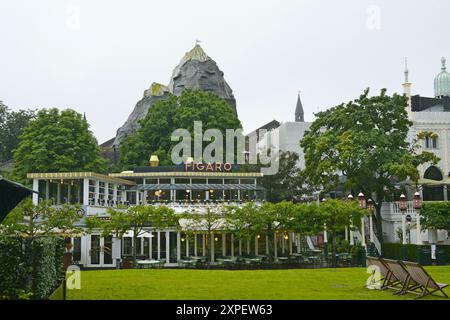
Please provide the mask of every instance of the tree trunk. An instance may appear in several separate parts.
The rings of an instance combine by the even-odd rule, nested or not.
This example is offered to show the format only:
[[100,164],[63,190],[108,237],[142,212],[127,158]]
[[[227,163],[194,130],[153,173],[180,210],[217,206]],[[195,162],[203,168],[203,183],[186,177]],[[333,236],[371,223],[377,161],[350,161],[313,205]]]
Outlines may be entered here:
[[383,237],[382,224],[381,209],[382,203],[379,203],[379,205],[375,206],[375,215],[376,213],[375,220],[375,229],[377,237],[381,245],[382,243],[383,245]]
[[136,268],[137,264],[136,250],[137,238],[137,230],[133,230],[133,244],[132,248],[133,264],[133,268]]
[[337,267],[336,254],[336,237],[334,232],[329,234],[332,236],[332,267],[335,268]]
[[268,253],[268,257],[269,263],[273,263],[274,257],[274,249],[275,233],[273,230],[271,225],[268,225],[267,232],[269,244],[268,245],[269,252]]

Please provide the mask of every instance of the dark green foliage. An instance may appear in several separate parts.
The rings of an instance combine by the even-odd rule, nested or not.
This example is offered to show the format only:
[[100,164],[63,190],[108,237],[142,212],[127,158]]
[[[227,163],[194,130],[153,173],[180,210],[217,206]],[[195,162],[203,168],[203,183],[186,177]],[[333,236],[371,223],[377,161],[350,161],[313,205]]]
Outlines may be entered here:
[[[397,243],[384,243],[382,249],[382,256],[386,258],[398,260],[404,260],[405,258],[409,261],[418,262],[423,265],[431,265],[433,262],[431,258],[431,249],[430,245],[426,245],[418,246],[414,244],[408,244],[404,245]],[[434,262],[437,264],[450,264],[450,246],[446,245],[436,245],[436,259]]]
[[100,149],[93,134],[89,129],[89,124],[84,120],[82,115],[73,110],[69,109],[61,111],[55,108],[53,109],[43,109],[38,112],[36,119],[32,120],[25,129],[20,139],[19,147],[14,151],[14,169],[12,173],[14,180],[21,182],[26,182],[26,174],[32,172],[71,172],[88,171],[103,172],[106,167],[106,160],[101,157]]
[[262,185],[266,190],[266,200],[271,202],[290,201],[302,201],[302,196],[311,194],[313,190],[309,186],[304,176],[300,174],[301,170],[297,166],[297,162],[299,157],[298,153],[286,151],[288,152],[280,152],[279,159],[279,169],[277,173],[273,175],[265,175],[262,179]]
[[380,95],[369,97],[369,88],[358,99],[337,106],[316,114],[316,119],[300,143],[305,153],[305,174],[312,183],[317,186],[322,186],[327,190],[334,190],[339,186],[339,175],[346,176],[346,187],[357,192],[361,191],[374,202],[376,211],[375,218],[375,227],[379,240],[382,241],[382,228],[381,207],[387,196],[393,193],[398,182],[407,179],[417,181],[419,177],[418,166],[426,162],[436,163],[439,159],[432,153],[424,151],[418,152],[419,144],[416,138],[411,144],[407,138],[409,129],[412,124],[408,119],[407,110],[407,98],[401,95],[395,94],[391,96],[387,95],[385,89],[381,90]]
[[[202,121],[202,126],[203,132],[208,129],[219,129],[224,135],[223,141],[225,142],[225,129],[236,129],[241,128],[241,123],[232,110],[226,101],[209,92],[185,90],[180,97],[172,95],[168,99],[156,102],[150,109],[146,117],[140,122],[141,128],[134,134],[128,137],[121,142],[120,151],[120,163],[123,169],[134,169],[134,167],[148,164],[150,154],[158,155],[161,165],[171,165],[171,150],[178,142],[171,142],[171,135],[174,130],[183,128],[188,130],[193,135],[194,121]],[[205,147],[210,142],[204,142]]]
[[421,225],[423,229],[432,228],[437,229],[441,229],[450,230],[450,202],[424,202],[423,207],[421,211]]
[[13,151],[18,147],[19,143],[19,138],[23,131],[26,126],[28,125],[29,121],[35,117],[35,111],[31,110],[26,110],[12,111],[0,101],[0,163],[9,160],[13,158]]
[[22,242],[19,238],[2,237],[0,240],[0,299],[14,298],[18,298],[23,288],[24,281],[23,276],[25,273],[22,248]]
[[62,238],[44,237],[22,239],[10,237],[2,237],[0,240],[0,297],[4,299],[20,299],[26,296],[35,299],[46,299],[55,289],[64,275],[63,265],[64,241]]

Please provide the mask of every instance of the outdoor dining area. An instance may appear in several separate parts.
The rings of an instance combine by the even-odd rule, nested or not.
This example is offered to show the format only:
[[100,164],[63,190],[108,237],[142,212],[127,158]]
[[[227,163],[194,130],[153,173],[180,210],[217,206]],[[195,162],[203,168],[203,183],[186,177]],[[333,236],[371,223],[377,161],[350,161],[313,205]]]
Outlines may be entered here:
[[[301,253],[293,253],[288,255],[273,257],[271,262],[268,255],[253,255],[231,256],[221,256],[216,258],[214,262],[209,262],[208,256],[183,256],[174,264],[166,265],[166,259],[137,259],[135,267],[141,269],[161,268],[165,267],[169,268],[212,269],[247,269],[270,268],[320,268],[332,266],[332,257],[331,253],[326,253],[322,250],[309,250]],[[342,267],[346,267],[358,265],[354,255],[350,253],[336,253],[336,258],[337,266]]]

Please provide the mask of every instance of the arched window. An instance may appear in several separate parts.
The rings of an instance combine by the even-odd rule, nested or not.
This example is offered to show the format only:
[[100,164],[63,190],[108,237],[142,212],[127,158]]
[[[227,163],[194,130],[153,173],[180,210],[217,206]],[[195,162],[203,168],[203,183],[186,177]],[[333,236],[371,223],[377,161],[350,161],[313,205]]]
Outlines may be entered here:
[[434,180],[441,181],[443,178],[441,171],[436,167],[434,166],[430,166],[425,172],[424,174],[424,178]]
[[[423,191],[423,197],[424,201],[444,201],[443,186],[424,186]],[[430,166],[425,172],[424,174],[424,178],[427,179],[439,181],[443,180],[443,176],[441,172],[438,168],[434,166]]]

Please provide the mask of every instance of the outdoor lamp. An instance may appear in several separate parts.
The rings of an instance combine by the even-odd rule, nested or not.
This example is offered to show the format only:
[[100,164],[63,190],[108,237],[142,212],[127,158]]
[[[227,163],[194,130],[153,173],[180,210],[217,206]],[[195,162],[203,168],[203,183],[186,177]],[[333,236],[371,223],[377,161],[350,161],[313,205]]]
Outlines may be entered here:
[[407,200],[406,196],[402,193],[400,196],[399,203],[399,208],[401,212],[402,210],[402,212],[407,210]]
[[217,241],[218,241],[218,237],[215,237],[214,240]]
[[285,240],[288,240],[289,238],[288,234],[285,234],[284,237]]
[[358,195],[358,199],[360,207],[360,208],[365,209],[366,207],[366,199],[363,193],[361,191]]
[[368,199],[367,202],[367,208],[371,211],[369,212],[373,212],[374,208],[374,204],[372,200],[373,199]]
[[422,200],[420,195],[419,192],[415,192],[413,199],[413,205],[414,209],[419,210],[422,208]]
[[260,235],[258,233],[257,238],[260,239]]

